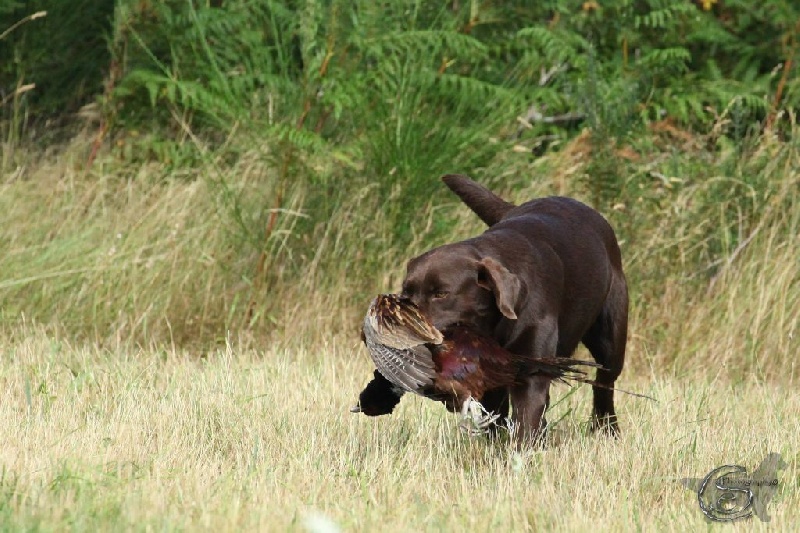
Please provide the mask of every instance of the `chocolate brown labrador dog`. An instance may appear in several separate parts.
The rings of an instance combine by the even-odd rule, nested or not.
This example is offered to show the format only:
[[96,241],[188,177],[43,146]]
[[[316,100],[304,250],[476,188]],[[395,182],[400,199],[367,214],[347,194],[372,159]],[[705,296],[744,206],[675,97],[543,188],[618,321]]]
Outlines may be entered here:
[[[627,336],[628,294],[619,248],[613,229],[597,211],[573,199],[562,197],[540,198],[515,207],[465,176],[449,174],[442,179],[490,228],[477,237],[433,249],[410,260],[401,293],[412,300],[439,330],[460,324],[494,338],[510,352],[529,358],[568,357],[583,343],[603,368],[597,371],[597,387],[593,387],[592,430],[602,429],[616,436],[619,432],[612,388],[623,367]],[[498,389],[487,392],[483,399],[485,409],[501,414],[501,421],[508,416],[510,402],[517,438],[523,441],[539,439],[546,425],[544,414],[549,402],[550,377],[533,374],[509,390]],[[519,373],[525,376],[526,368],[523,362]]]

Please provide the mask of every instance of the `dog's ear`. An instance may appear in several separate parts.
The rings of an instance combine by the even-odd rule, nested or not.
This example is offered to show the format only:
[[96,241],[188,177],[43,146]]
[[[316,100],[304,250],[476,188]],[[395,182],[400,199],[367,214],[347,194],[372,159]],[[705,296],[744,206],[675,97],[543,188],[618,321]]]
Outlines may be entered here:
[[521,283],[518,277],[493,258],[489,257],[485,257],[478,262],[477,267],[477,282],[479,286],[492,291],[495,297],[497,305],[501,313],[506,317],[510,319],[518,319],[514,309],[519,300],[521,289]]

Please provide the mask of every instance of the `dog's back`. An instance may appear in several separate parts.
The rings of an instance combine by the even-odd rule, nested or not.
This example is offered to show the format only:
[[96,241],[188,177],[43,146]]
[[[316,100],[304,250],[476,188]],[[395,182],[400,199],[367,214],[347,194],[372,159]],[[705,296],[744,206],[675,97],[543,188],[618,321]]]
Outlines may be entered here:
[[[475,213],[490,227],[489,232],[512,226],[525,226],[527,236],[549,243],[562,258],[568,262],[576,247],[563,245],[569,242],[579,241],[590,247],[592,243],[603,242],[609,263],[621,271],[621,256],[615,233],[605,218],[594,209],[572,198],[554,196],[535,199],[518,206],[504,200],[488,189],[463,175],[451,174],[442,178],[446,185]],[[583,256],[579,259],[585,261],[587,257]]]

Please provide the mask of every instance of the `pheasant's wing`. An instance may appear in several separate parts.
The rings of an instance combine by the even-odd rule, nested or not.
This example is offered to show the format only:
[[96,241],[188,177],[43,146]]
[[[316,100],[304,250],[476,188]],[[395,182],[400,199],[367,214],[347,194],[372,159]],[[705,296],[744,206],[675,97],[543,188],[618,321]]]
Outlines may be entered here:
[[443,339],[438,330],[427,331],[423,329],[414,329],[400,325],[384,325],[376,327],[376,339],[380,344],[401,350],[409,349],[426,344],[441,344]]
[[406,391],[418,393],[424,388],[432,384],[435,377],[435,368],[431,353],[424,345],[408,349],[399,349],[375,342],[368,333],[366,344],[372,359],[380,373],[389,381],[396,386]]
[[403,390],[420,393],[421,389],[432,384],[436,374],[432,354],[425,344],[440,344],[443,339],[441,332],[428,322],[412,302],[396,295],[379,295],[372,303],[364,319],[362,332],[372,359],[381,374],[388,380]]
[[409,349],[424,344],[441,344],[443,340],[443,334],[426,319],[412,302],[394,295],[380,295],[372,303],[366,317],[365,322],[369,321],[369,326],[374,330],[376,342],[391,347],[399,349]]
[[443,341],[443,334],[432,324],[415,308],[403,309],[398,316],[400,320],[400,326],[392,329],[399,330],[399,333],[406,336],[408,340],[417,344],[441,344]]

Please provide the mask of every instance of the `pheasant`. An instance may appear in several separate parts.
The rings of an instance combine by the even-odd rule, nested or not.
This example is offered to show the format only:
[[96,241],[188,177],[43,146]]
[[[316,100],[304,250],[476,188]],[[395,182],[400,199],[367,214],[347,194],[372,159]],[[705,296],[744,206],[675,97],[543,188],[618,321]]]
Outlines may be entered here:
[[391,294],[382,294],[373,300],[363,322],[362,337],[377,368],[374,378],[360,394],[359,403],[350,410],[372,416],[391,413],[404,393],[411,392],[442,402],[451,411],[459,411],[474,422],[473,429],[479,432],[495,421],[498,416],[486,412],[479,403],[486,392],[493,389],[511,386],[520,378],[520,369],[524,366],[531,373],[549,376],[556,380],[588,381],[585,373],[578,367],[600,367],[596,363],[566,358],[530,359],[521,357],[506,350],[495,340],[462,326],[451,327],[444,331],[437,330],[408,298]]

